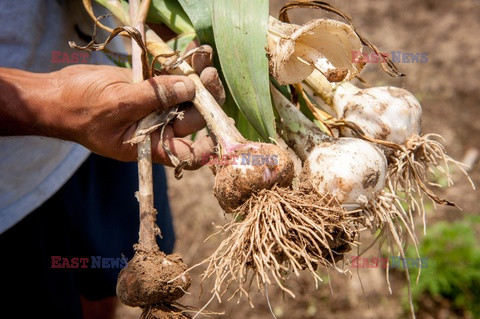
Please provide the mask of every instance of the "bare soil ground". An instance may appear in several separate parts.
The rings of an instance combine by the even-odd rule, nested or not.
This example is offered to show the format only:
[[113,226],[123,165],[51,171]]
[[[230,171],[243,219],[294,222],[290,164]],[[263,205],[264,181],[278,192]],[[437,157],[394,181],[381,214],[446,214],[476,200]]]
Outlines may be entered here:
[[[480,96],[478,92],[480,68],[480,38],[476,34],[480,28],[480,0],[427,0],[417,1],[371,0],[351,1],[339,0],[331,2],[352,16],[358,29],[383,51],[428,52],[428,63],[401,63],[396,65],[408,76],[401,78],[391,78],[380,70],[378,65],[369,65],[362,76],[370,86],[391,85],[403,87],[414,93],[423,105],[423,131],[439,133],[444,137],[448,154],[459,160],[463,160],[467,154],[473,154],[480,149]],[[209,310],[225,312],[225,318],[273,318],[270,306],[277,318],[403,318],[408,316],[402,305],[405,283],[402,272],[391,272],[392,294],[388,292],[384,272],[379,269],[360,269],[359,274],[345,275],[331,272],[317,290],[308,276],[290,281],[297,298],[282,295],[275,287],[269,287],[270,307],[265,295],[258,294],[254,298],[255,308],[250,308],[244,299],[239,303],[235,300],[218,304],[215,300],[209,305]],[[213,176],[208,167],[193,172],[187,172],[181,181],[174,180],[172,171],[168,171],[169,176],[171,205],[175,218],[178,242],[175,250],[182,254],[186,263],[192,266],[208,257],[218,245],[220,238],[203,241],[225,222],[225,218],[212,193]],[[478,191],[472,191],[467,181],[458,171],[454,171],[455,186],[446,190],[435,190],[441,195],[455,202],[463,211],[448,207],[439,207],[436,212],[432,211],[427,215],[427,224],[440,220],[454,220],[463,216],[480,212],[477,202]],[[200,267],[192,271],[193,284],[189,295],[180,300],[183,304],[202,307],[210,298],[208,281],[204,283],[204,292],[199,300],[200,284],[199,276],[204,268]],[[430,310],[419,313],[418,318],[463,318],[450,309],[449,301],[433,302]],[[300,23],[316,17],[326,16],[325,12],[301,9],[291,13],[292,21]],[[119,307],[118,318],[131,319],[139,317],[139,310]],[[470,173],[476,185],[480,185],[480,172],[478,162],[474,161]],[[276,16],[280,7],[286,1],[272,0],[271,13]],[[376,249],[369,252],[371,256],[380,255]],[[369,239],[365,237],[365,247]]]

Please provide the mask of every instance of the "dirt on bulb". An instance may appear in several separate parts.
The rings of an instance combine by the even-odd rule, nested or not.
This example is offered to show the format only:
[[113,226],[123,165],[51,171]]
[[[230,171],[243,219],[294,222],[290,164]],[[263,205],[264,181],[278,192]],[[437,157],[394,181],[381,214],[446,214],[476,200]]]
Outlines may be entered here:
[[247,147],[235,150],[230,156],[232,162],[227,165],[217,166],[214,189],[214,193],[221,207],[228,213],[232,212],[250,198],[254,194],[264,189],[270,189],[275,185],[289,187],[294,177],[294,164],[288,152],[276,145],[259,143],[249,143]]
[[137,251],[132,259],[128,262],[127,267],[120,272],[117,283],[117,294],[121,301],[125,304],[132,307],[144,307],[162,302],[169,303],[174,301],[180,298],[184,295],[191,283],[191,279],[186,271],[187,267],[183,262],[179,254],[166,255],[161,251],[147,252]]

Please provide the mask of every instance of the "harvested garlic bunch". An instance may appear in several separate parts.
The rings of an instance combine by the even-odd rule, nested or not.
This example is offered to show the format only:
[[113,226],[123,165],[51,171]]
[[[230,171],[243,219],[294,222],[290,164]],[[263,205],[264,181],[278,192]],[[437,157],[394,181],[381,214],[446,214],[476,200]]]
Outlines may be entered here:
[[282,22],[270,16],[268,30],[268,51],[270,58],[270,72],[279,84],[292,84],[301,82],[316,69],[323,73],[332,83],[351,79],[363,69],[365,63],[351,63],[351,51],[362,51],[362,43],[352,28],[347,24],[331,19],[315,19],[301,26]]

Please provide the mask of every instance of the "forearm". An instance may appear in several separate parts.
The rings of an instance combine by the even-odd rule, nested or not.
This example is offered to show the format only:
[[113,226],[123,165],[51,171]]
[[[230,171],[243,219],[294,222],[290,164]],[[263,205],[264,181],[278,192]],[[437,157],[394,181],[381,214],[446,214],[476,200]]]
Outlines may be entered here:
[[16,69],[0,68],[0,136],[13,135],[38,135],[51,136],[53,135],[45,125],[46,117],[54,117],[56,112],[46,112],[48,108],[52,108],[52,104],[55,88],[55,81],[52,73],[33,73]]
[[[11,135],[32,135],[52,137],[78,143],[98,154],[124,161],[136,161],[137,151],[135,146],[125,142],[131,138],[137,127],[138,121],[156,110],[166,110],[175,105],[191,101],[195,94],[195,86],[189,78],[184,76],[158,76],[142,82],[133,84],[131,70],[119,67],[78,64],[66,67],[54,72],[41,74],[0,67],[0,136]],[[151,135],[155,145],[153,157],[156,162],[172,165],[163,146],[165,142],[169,144],[169,148],[181,159],[192,163],[192,168],[199,163],[200,154],[211,151],[212,145],[207,140],[202,144],[196,143],[181,138],[204,127],[205,123],[201,115],[186,109],[184,118],[167,126],[161,138],[158,130]],[[220,93],[221,84],[215,71],[215,75],[203,79],[216,85],[210,86]]]

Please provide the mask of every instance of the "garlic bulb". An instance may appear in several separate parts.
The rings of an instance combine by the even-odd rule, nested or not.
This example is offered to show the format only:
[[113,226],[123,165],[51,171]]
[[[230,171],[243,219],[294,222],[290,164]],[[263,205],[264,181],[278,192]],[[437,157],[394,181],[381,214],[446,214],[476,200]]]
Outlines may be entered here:
[[268,34],[268,49],[271,74],[280,84],[292,84],[301,82],[316,69],[323,73],[330,82],[337,82],[352,78],[363,69],[364,63],[351,63],[353,51],[362,51],[362,43],[352,28],[347,24],[331,19],[319,19],[313,20],[301,26],[282,22],[270,16]]
[[[409,138],[420,134],[422,109],[417,99],[409,92],[403,89],[394,87],[376,87],[364,89],[359,89],[349,83],[343,83],[336,88],[333,100],[333,108],[337,117],[354,123],[360,127],[367,136],[380,140],[390,141],[399,144],[404,144]],[[353,136],[350,129],[344,128],[341,132],[343,136]]]
[[313,187],[322,194],[332,194],[338,201],[338,202],[348,209],[353,209],[364,206],[373,201],[376,195],[385,187],[387,166],[385,156],[377,147],[370,143],[359,139],[349,138],[339,138],[332,142],[320,144],[312,150],[304,164],[304,169],[303,174],[308,174]]
[[365,206],[374,201],[376,195],[385,187],[386,181],[387,161],[382,151],[371,143],[360,139],[350,138],[332,138],[324,133],[275,88],[271,85],[271,91],[274,104],[281,118],[277,123],[282,137],[304,163],[300,179],[301,183],[308,183],[322,195],[333,195],[339,203],[348,209],[354,209]]

